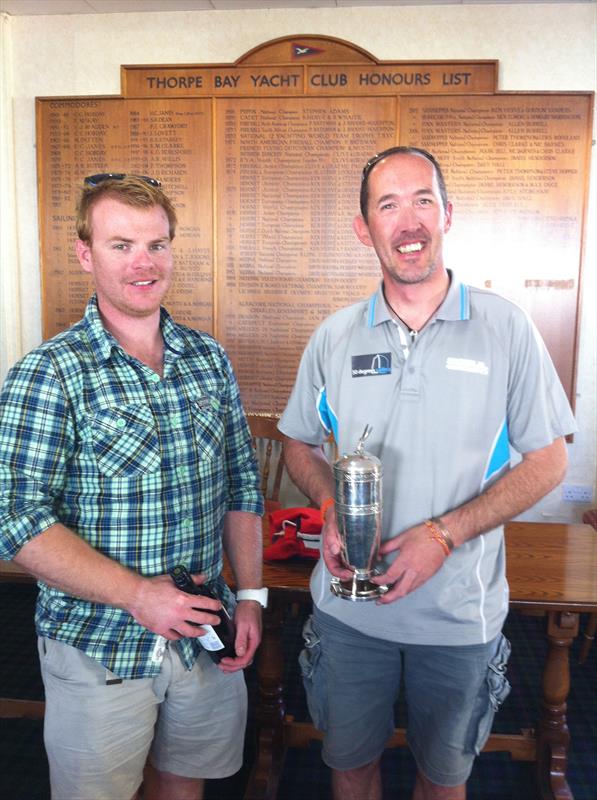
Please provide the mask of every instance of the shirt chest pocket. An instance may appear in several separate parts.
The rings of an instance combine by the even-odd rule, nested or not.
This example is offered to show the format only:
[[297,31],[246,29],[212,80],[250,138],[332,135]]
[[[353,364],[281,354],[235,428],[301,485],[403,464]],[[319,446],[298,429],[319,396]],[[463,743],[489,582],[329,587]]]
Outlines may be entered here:
[[107,477],[132,477],[154,472],[159,469],[161,461],[159,442],[154,418],[148,406],[124,406],[122,407],[104,409],[93,414],[89,420],[90,437],[94,455],[99,471]]
[[205,396],[192,403],[191,409],[195,439],[198,455],[201,460],[212,460],[220,457],[224,449],[225,429],[225,406],[216,396]]

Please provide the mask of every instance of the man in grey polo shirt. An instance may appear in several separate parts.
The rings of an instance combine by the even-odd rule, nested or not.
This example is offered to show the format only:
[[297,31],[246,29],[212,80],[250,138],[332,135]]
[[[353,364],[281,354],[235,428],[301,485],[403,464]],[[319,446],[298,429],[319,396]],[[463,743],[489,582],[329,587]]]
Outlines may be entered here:
[[[292,479],[325,513],[323,557],[311,576],[314,615],[305,628],[306,648],[301,658],[310,711],[317,726],[326,731],[322,756],[332,770],[335,799],[376,800],[381,797],[380,758],[393,727],[392,706],[403,677],[409,713],[408,741],[418,765],[415,800],[462,800],[472,763],[490,733],[493,714],[509,690],[504,674],[510,646],[500,632],[509,607],[502,524],[534,504],[562,480],[568,462],[564,437],[575,430],[574,418],[547,351],[531,321],[519,307],[495,294],[463,284],[443,263],[443,239],[451,227],[452,211],[441,170],[432,155],[417,148],[394,147],[370,159],[363,172],[360,214],[353,225],[360,242],[375,249],[384,279],[373,297],[333,314],[314,332],[301,361],[297,381],[279,427],[286,436],[285,457]],[[334,477],[321,446],[332,431],[340,452],[352,452],[366,424],[373,426],[366,449],[381,459],[384,471],[384,501],[380,575],[375,580],[391,587],[378,602],[351,603],[330,593],[330,576],[351,577],[342,561],[333,505]],[[515,467],[510,462],[510,447],[522,455]]]

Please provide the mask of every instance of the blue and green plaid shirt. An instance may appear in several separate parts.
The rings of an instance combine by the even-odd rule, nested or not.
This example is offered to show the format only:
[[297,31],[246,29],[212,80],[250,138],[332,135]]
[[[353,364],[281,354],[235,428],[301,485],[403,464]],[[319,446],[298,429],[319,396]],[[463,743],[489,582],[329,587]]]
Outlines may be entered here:
[[[125,352],[102,325],[94,297],[87,306],[84,319],[28,354],[9,373],[0,397],[0,559],[12,559],[26,542],[59,521],[102,553],[145,576],[161,575],[178,563],[221,581],[223,521],[227,510],[263,514],[256,459],[233,371],[224,350],[211,336],[176,324],[162,308],[161,323],[165,346],[163,378]],[[127,612],[110,606],[84,601],[41,583],[35,620],[38,634],[74,645],[121,678],[149,677],[159,672],[159,637],[138,624]],[[201,649],[195,639],[184,639],[179,644],[184,663],[190,668]]]

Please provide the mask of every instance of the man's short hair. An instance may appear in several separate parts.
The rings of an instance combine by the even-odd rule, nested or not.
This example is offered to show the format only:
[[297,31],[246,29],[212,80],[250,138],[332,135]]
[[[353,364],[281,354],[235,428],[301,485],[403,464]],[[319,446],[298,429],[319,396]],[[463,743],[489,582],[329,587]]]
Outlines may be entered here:
[[417,155],[423,157],[433,165],[436,175],[441,198],[445,209],[447,208],[448,202],[447,190],[444,177],[439,164],[433,155],[422,148],[405,146],[394,146],[383,151],[375,155],[369,159],[364,168],[362,173],[360,193],[360,206],[361,214],[366,222],[368,221],[369,179],[370,174],[376,165],[382,160],[390,156],[403,154],[410,155]]
[[79,239],[87,244],[91,244],[91,211],[100,199],[108,197],[134,208],[147,209],[156,206],[163,208],[168,218],[170,240],[174,239],[177,222],[177,216],[173,204],[161,188],[159,181],[135,175],[103,175],[86,178],[77,205],[76,229]]

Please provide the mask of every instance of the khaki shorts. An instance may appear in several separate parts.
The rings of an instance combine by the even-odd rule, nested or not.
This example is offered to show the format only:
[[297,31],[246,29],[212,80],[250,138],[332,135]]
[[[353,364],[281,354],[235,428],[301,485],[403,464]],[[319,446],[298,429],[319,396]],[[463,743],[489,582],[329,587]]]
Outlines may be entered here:
[[154,678],[130,680],[113,683],[114,675],[76,648],[47,638],[38,638],[38,648],[46,698],[44,737],[50,768],[52,800],[130,800],[141,784],[144,765],[148,757],[156,769],[191,778],[222,778],[237,772],[242,764],[247,705],[247,692],[242,672],[225,674],[202,652],[191,671],[186,670],[173,643],[169,643],[160,674]]

